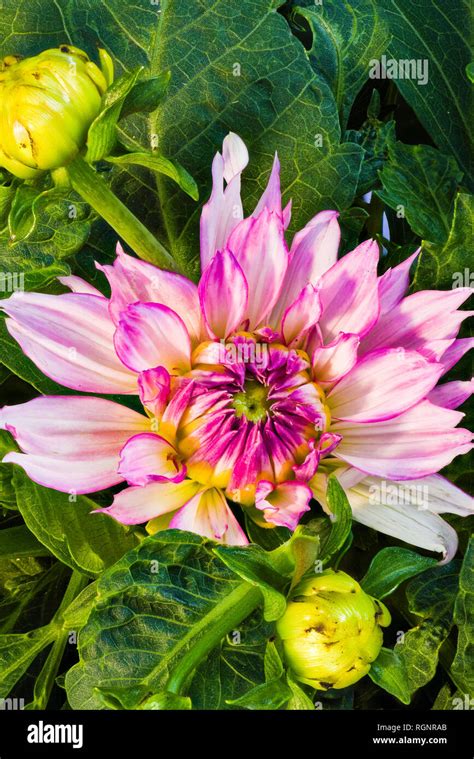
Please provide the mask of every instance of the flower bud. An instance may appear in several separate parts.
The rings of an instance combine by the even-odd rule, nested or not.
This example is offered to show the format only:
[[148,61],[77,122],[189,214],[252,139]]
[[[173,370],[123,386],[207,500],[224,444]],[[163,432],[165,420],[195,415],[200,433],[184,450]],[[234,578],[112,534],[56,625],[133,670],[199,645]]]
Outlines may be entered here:
[[100,111],[102,96],[110,83],[112,66],[110,57],[103,50],[101,54],[102,72],[80,49],[67,45],[45,51],[36,56],[22,60],[14,56],[7,56],[0,65],[0,165],[19,177],[25,179],[34,177],[40,170],[53,170],[69,163],[78,153],[85,144],[89,127]]
[[344,688],[356,682],[368,672],[371,664],[377,657],[382,645],[383,637],[381,628],[390,624],[390,614],[383,604],[365,593],[357,582],[345,573],[340,571],[327,570],[312,578],[302,581],[289,602],[285,614],[277,621],[277,631],[283,645],[286,660],[297,679],[318,689]]

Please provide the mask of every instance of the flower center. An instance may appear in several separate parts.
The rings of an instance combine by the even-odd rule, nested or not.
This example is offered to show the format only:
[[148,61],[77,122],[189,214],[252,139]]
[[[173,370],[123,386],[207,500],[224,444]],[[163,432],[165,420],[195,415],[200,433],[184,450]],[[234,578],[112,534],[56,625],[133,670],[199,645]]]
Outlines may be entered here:
[[268,401],[268,389],[257,381],[253,380],[247,380],[244,384],[244,389],[234,395],[231,405],[235,410],[237,419],[244,415],[249,421],[256,422],[266,419],[270,404]]

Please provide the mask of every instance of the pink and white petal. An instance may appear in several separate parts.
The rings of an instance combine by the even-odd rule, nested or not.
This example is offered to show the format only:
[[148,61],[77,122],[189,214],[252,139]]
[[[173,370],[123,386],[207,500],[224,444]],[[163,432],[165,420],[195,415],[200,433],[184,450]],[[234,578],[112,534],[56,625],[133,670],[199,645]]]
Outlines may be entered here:
[[446,372],[461,360],[462,357],[470,350],[474,347],[474,338],[462,338],[453,341],[439,360],[443,365]]
[[255,497],[255,504],[256,508],[263,511],[265,520],[278,526],[283,526],[294,531],[304,513],[310,510],[309,502],[312,497],[312,491],[305,483],[294,481],[287,481],[275,486],[267,481],[261,481],[257,486]]
[[210,488],[196,494],[188,503],[183,506],[170,522],[170,527],[193,532],[225,544],[234,545],[248,545],[248,540],[230,508],[222,491],[217,488]]
[[[383,314],[370,332],[361,343],[360,355],[381,347],[393,347],[400,346],[422,352],[426,355],[425,349],[427,343],[452,339],[456,337],[461,323],[470,313],[466,311],[457,311],[458,307],[468,298],[472,291],[470,288],[456,288],[449,291],[419,291],[403,299],[387,313]],[[439,343],[438,359],[449,346]]]
[[357,334],[362,337],[373,327],[379,317],[379,304],[377,270],[379,255],[378,244],[373,240],[367,240],[334,264],[321,278],[320,288],[323,311],[319,325],[326,343],[331,341],[341,332]]
[[223,252],[217,252],[204,272],[199,285],[199,293],[202,311],[208,330],[212,338],[226,338],[240,326],[247,312],[248,304],[248,285],[242,269],[231,252],[227,250]]
[[223,169],[223,175],[227,185],[236,176],[241,174],[246,167],[249,161],[249,157],[248,150],[243,140],[236,133],[229,132],[223,141],[222,155],[224,164]]
[[104,297],[102,293],[96,288],[85,280],[78,276],[74,275],[58,277],[59,282],[75,293],[90,294],[99,297]]
[[114,338],[114,342],[117,353],[123,363],[129,368],[139,372],[162,366],[171,374],[178,374],[191,368],[191,345],[189,334],[183,321],[173,310],[164,305],[152,303],[137,303],[129,306],[122,313]]
[[430,362],[417,352],[400,349],[390,349],[373,352],[367,355],[347,374],[339,381],[327,395],[327,401],[334,419],[356,422],[378,422],[392,418],[406,411],[425,397],[433,389],[443,370],[442,365]]
[[0,307],[11,317],[5,321],[10,334],[19,344],[23,351],[45,375],[66,387],[85,392],[132,394],[137,394],[137,383],[136,374],[126,369],[116,355],[113,342],[114,326],[109,316],[106,299],[87,294],[70,293],[61,295],[54,295],[35,293],[15,293],[11,297],[0,302]]
[[179,463],[176,449],[166,440],[155,433],[146,432],[134,436],[126,442],[120,453],[120,460],[118,470],[124,479],[131,485],[144,486],[151,482],[158,481],[182,482],[186,474],[186,468]]
[[289,255],[289,264],[279,298],[272,312],[269,323],[279,329],[282,317],[285,311],[298,296],[301,291],[308,283],[316,285],[321,275],[337,261],[337,255],[340,238],[340,228],[337,220],[339,215],[338,211],[323,211],[316,215],[303,229],[294,236]]
[[463,417],[462,413],[441,407],[424,400],[406,412],[395,418],[385,421],[373,423],[334,422],[331,427],[331,431],[341,435],[343,439],[334,452],[334,456],[367,473],[397,480],[407,480],[423,477],[437,472],[452,461],[455,456],[466,453],[472,449],[472,435],[468,430],[456,427]]
[[295,301],[285,311],[282,321],[282,333],[286,344],[289,345],[306,334],[310,328],[314,326],[321,314],[321,303],[318,290],[310,283],[300,293]]
[[463,404],[474,392],[474,379],[467,381],[453,381],[437,386],[429,393],[428,398],[431,402],[449,409],[454,409]]
[[154,416],[160,420],[165,409],[170,393],[170,376],[167,370],[163,367],[157,367],[152,369],[148,369],[140,373],[138,377],[138,384],[140,400],[145,408]]
[[188,478],[179,483],[169,482],[154,482],[142,487],[136,486],[126,488],[116,495],[111,506],[103,509],[98,509],[96,513],[103,513],[107,514],[123,524],[141,524],[160,516],[175,511],[192,498],[201,486]]
[[312,359],[313,369],[313,377],[318,383],[329,384],[337,381],[346,375],[355,365],[357,361],[357,355],[360,339],[358,335],[345,333],[341,333],[331,342],[325,346],[321,345],[314,350]]
[[248,304],[247,315],[249,319],[248,331],[252,331],[259,326],[273,307],[279,296],[281,287],[288,265],[288,253],[284,237],[284,232],[281,219],[276,213],[264,208],[257,218],[243,221],[232,233],[228,242],[228,248],[234,255],[243,270],[248,286]]
[[150,302],[158,303],[173,309],[180,316],[187,328],[193,342],[198,342],[201,336],[201,322],[200,307],[197,288],[195,284],[186,278],[175,273],[160,269],[149,263],[130,256],[123,251],[122,247],[118,244],[116,257],[113,266],[96,264],[97,268],[105,274],[111,287],[111,298],[109,308],[113,321],[117,326],[121,314],[129,305],[138,302],[146,303]]
[[409,282],[410,269],[413,263],[420,253],[421,247],[410,256],[397,266],[389,269],[379,278],[378,282],[380,305],[380,314],[382,315],[388,312],[402,300],[408,290]]

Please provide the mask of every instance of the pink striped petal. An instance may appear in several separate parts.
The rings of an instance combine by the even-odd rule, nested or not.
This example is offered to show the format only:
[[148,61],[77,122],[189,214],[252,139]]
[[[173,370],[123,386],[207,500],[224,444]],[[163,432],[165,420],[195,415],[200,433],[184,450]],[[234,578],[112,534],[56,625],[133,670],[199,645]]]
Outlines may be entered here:
[[274,525],[286,527],[291,530],[295,530],[303,514],[310,510],[309,502],[312,497],[312,491],[306,484],[296,481],[287,481],[275,486],[270,482],[261,480],[257,486],[255,498],[255,504],[256,508],[263,511],[265,520]]
[[169,527],[193,532],[225,544],[234,545],[245,545],[249,542],[231,510],[221,490],[217,488],[210,488],[196,494],[173,518]]
[[210,334],[213,338],[226,338],[239,327],[247,312],[248,302],[248,288],[246,279],[240,266],[230,251],[217,252],[204,272],[199,285],[199,293],[202,311]]
[[114,338],[114,342],[117,353],[124,364],[135,371],[140,372],[160,366],[164,367],[171,375],[190,370],[191,346],[190,339],[185,324],[173,310],[161,304],[147,303],[137,303],[128,307],[122,314]]
[[248,286],[248,293],[249,301],[248,305],[249,331],[253,330],[260,325],[277,301],[288,264],[288,253],[284,238],[281,218],[275,213],[264,208],[258,217],[244,220],[232,233],[228,242],[229,249],[234,255],[243,270]]
[[340,240],[340,228],[337,220],[339,215],[338,211],[323,211],[318,214],[299,232],[294,236],[289,255],[289,264],[279,298],[270,317],[270,323],[279,329],[282,316],[284,312],[298,296],[302,289],[309,283],[316,285],[321,275],[337,261],[337,253]]
[[138,379],[139,395],[141,401],[145,408],[149,410],[153,416],[160,420],[165,409],[170,393],[170,376],[167,370],[163,367],[157,367],[157,368],[145,370],[139,374]]
[[24,453],[11,452],[3,461],[18,463],[36,483],[65,492],[87,493],[115,485],[124,478],[118,473],[119,453],[124,443],[132,436],[149,429],[150,425],[148,418],[125,407],[105,399],[73,396],[37,397],[24,404],[3,408],[0,412],[0,428],[10,431]]
[[100,291],[85,280],[78,276],[74,275],[58,277],[58,281],[73,292],[78,293],[94,295],[99,297],[103,297],[103,295]]
[[109,308],[114,324],[118,324],[121,314],[129,305],[137,302],[146,303],[158,303],[173,309],[183,321],[187,328],[193,343],[198,342],[201,335],[201,320],[199,299],[196,285],[184,277],[180,275],[160,269],[151,264],[127,255],[118,243],[116,257],[113,266],[96,264],[97,268],[105,274],[111,287],[111,296]]
[[155,518],[175,511],[192,498],[201,486],[188,478],[179,483],[169,482],[154,482],[142,487],[130,487],[126,488],[116,495],[111,506],[106,508],[97,510],[97,513],[106,513],[123,524],[141,524]]
[[336,384],[326,397],[333,418],[355,422],[376,422],[386,420],[399,415],[413,406],[425,397],[437,382],[443,370],[441,365],[430,362],[415,351],[406,351],[402,349],[389,349],[370,353]]
[[[470,288],[458,288],[450,291],[419,291],[407,297],[380,318],[375,326],[362,342],[360,348],[361,355],[380,347],[393,347],[400,346],[421,352],[426,355],[426,344],[432,341],[442,341],[455,338],[461,323],[470,313],[466,311],[457,311],[458,307],[472,294]],[[439,342],[438,359],[449,346]]]
[[313,366],[313,376],[315,381],[324,385],[335,382],[343,377],[355,366],[357,359],[357,353],[360,340],[358,335],[341,333],[332,342],[325,346],[322,345],[314,350],[312,362]]
[[6,321],[7,328],[12,337],[17,340],[23,351],[45,375],[66,387],[85,392],[137,394],[136,375],[125,368],[116,355],[113,342],[114,326],[109,316],[106,298],[74,293],[59,295],[32,293],[15,293],[8,299],[1,301],[0,306],[11,318]]
[[469,381],[455,381],[436,386],[429,394],[428,398],[431,402],[449,409],[454,409],[463,404],[474,392],[474,378]]
[[437,406],[427,401],[423,401],[397,418],[375,423],[333,422],[331,431],[342,435],[343,439],[335,451],[334,455],[364,472],[392,479],[403,480],[423,477],[437,472],[452,461],[455,456],[466,453],[472,448],[472,435],[468,430],[456,427],[463,417],[462,413]]
[[164,481],[181,482],[186,474],[186,469],[179,461],[176,449],[166,440],[155,433],[146,432],[131,437],[125,444],[120,453],[120,461],[118,471],[127,482],[131,485],[143,486],[155,481]]
[[341,332],[357,334],[363,336],[374,326],[379,314],[379,305],[377,271],[379,252],[377,243],[373,240],[367,240],[352,251],[348,253],[328,270],[322,277],[320,285],[321,298],[323,309],[320,325],[325,342],[332,340]]
[[380,314],[382,315],[388,312],[402,300],[408,290],[410,269],[414,261],[420,253],[421,247],[410,256],[397,266],[389,269],[379,278],[378,282],[380,305]]
[[303,336],[319,319],[321,312],[321,304],[319,292],[313,285],[308,284],[301,292],[295,301],[285,311],[282,321],[282,333],[286,344],[289,345]]

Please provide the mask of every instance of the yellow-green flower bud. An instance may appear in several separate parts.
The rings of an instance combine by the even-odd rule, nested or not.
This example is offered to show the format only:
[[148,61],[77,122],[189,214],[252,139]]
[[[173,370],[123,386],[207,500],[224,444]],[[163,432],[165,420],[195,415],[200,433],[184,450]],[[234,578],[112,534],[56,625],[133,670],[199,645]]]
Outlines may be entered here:
[[277,621],[277,631],[282,643],[287,662],[297,679],[318,689],[344,688],[356,682],[368,672],[371,664],[377,657],[382,645],[383,637],[381,628],[390,624],[390,614],[383,604],[365,593],[357,582],[347,574],[340,571],[327,570],[304,581],[296,588],[284,615]]
[[33,178],[39,171],[55,169],[65,165],[74,159],[85,143],[90,125],[100,111],[102,96],[110,83],[112,74],[112,63],[105,51],[101,52],[102,71],[79,49],[66,44],[58,48],[45,51],[36,56],[22,60],[14,56],[7,56],[0,65],[0,165],[22,179]]

